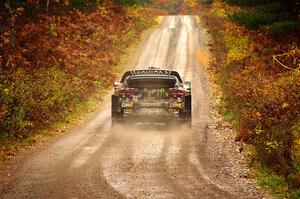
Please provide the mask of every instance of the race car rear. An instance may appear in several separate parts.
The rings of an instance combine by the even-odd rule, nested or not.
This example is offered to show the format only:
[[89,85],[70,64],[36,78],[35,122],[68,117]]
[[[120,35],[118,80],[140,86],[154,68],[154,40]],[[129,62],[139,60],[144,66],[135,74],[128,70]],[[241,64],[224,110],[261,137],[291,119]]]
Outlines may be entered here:
[[118,122],[126,120],[130,118],[138,119],[140,120],[155,119],[159,121],[163,121],[172,119],[176,119],[187,122],[191,122],[191,92],[190,83],[186,83],[187,89],[183,84],[181,79],[178,73],[173,71],[159,73],[154,73],[156,70],[148,70],[148,73],[138,73],[135,71],[123,76],[121,83],[115,83],[115,92],[112,96],[112,118],[113,122]]

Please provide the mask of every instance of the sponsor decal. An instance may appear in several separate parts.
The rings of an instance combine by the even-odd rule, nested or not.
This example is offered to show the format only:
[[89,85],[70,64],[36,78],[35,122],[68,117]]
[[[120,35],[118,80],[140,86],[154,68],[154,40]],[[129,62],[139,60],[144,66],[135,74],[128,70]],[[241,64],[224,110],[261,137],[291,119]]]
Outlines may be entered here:
[[136,70],[134,71],[130,71],[130,74],[133,75],[171,75],[171,71],[167,70]]

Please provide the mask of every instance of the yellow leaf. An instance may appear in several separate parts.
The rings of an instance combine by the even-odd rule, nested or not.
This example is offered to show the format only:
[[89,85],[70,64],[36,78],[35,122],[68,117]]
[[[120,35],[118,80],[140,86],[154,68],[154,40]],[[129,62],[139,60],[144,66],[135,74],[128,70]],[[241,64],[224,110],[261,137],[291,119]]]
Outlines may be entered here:
[[285,102],[285,103],[282,104],[282,108],[288,108],[289,106],[289,104]]

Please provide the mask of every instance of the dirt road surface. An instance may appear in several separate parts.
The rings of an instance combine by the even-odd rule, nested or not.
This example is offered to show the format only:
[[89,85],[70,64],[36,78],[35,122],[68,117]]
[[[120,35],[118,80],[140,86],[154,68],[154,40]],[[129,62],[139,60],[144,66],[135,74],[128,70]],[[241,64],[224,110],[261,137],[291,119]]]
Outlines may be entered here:
[[44,149],[31,155],[21,162],[16,172],[10,176],[8,182],[0,185],[0,198],[169,198],[262,198],[253,182],[232,172],[232,154],[235,150],[223,136],[222,128],[218,130],[213,126],[205,66],[197,61],[196,51],[208,52],[208,38],[204,30],[200,28],[194,16],[166,16],[162,18],[160,27],[152,31],[143,41],[136,56],[131,64],[140,69],[152,66],[177,70],[182,75],[184,80],[192,80],[193,106],[193,124],[191,130],[183,126],[174,124],[166,128],[160,124],[144,124],[121,127],[111,128],[110,107],[110,96],[106,97],[104,105],[97,110],[90,119],[75,128],[69,133],[48,146]]

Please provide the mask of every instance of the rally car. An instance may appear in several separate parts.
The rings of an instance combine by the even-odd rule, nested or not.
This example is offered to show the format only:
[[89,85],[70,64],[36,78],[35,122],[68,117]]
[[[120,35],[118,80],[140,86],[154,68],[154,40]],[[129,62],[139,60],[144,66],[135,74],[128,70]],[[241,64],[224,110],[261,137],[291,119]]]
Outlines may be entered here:
[[120,123],[130,118],[134,118],[138,119],[151,117],[160,121],[166,121],[166,119],[179,120],[189,124],[191,123],[192,108],[191,103],[191,82],[189,81],[183,82],[178,72],[170,70],[163,70],[151,67],[145,70],[134,70],[125,72],[120,82],[115,82],[114,87],[114,92],[111,99],[112,106],[111,111],[112,120],[113,124]]

